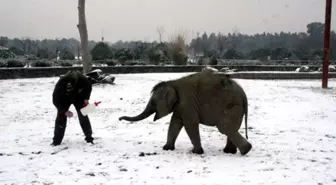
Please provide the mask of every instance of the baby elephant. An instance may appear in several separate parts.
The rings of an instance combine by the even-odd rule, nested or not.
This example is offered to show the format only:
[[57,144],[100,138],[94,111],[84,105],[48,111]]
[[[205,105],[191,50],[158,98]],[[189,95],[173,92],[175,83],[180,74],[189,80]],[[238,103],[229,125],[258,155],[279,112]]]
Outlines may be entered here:
[[[190,139],[193,146],[192,152],[198,154],[204,153],[201,143],[199,128],[199,123],[209,126],[216,126],[220,133],[227,135],[226,145],[223,152],[235,154],[238,148],[241,154],[245,155],[251,150],[252,146],[247,140],[247,125],[248,103],[246,95],[243,89],[232,79],[224,73],[216,72],[199,72],[174,80],[161,82],[154,86],[152,90],[152,94],[146,107],[143,112],[138,115],[133,117],[123,116],[118,120],[135,121],[142,120],[155,113],[154,120],[155,121],[173,112],[168,131],[167,141],[162,150],[175,150],[175,142],[182,128],[184,127]],[[245,125],[246,139],[238,132],[245,114]]]

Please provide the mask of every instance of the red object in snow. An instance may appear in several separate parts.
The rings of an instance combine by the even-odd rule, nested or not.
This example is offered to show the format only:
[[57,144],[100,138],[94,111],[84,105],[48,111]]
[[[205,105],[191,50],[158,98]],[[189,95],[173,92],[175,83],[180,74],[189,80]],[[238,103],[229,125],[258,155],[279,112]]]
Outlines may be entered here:
[[102,102],[100,101],[96,102],[94,102],[94,105],[97,106]]

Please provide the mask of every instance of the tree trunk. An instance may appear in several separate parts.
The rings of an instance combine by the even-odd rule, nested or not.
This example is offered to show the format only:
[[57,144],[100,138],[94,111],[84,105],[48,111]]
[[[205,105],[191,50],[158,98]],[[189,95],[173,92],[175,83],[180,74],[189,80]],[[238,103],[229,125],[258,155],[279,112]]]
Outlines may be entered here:
[[81,44],[81,49],[83,69],[83,73],[87,73],[87,72],[91,71],[92,65],[91,61],[89,57],[88,44],[88,33],[86,24],[85,11],[85,0],[78,0],[78,13],[79,23],[77,26],[79,31]]

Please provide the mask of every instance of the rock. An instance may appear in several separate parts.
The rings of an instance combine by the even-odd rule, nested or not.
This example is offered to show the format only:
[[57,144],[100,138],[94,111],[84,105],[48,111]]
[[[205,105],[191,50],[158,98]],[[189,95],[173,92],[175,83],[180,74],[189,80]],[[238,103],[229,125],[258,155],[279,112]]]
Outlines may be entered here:
[[301,66],[301,67],[296,69],[295,71],[298,72],[309,72],[309,67],[307,66]]
[[[331,72],[336,72],[336,70],[335,66],[331,65],[329,65],[329,67],[328,71]],[[321,66],[318,70],[318,72],[323,72],[321,71],[323,70]]]
[[225,68],[220,69],[220,72],[229,72],[231,70],[227,67],[223,67]]
[[219,71],[215,68],[208,66],[207,66],[203,68],[201,72],[217,72]]
[[141,157],[145,156],[145,153],[144,152],[140,152],[139,156]]

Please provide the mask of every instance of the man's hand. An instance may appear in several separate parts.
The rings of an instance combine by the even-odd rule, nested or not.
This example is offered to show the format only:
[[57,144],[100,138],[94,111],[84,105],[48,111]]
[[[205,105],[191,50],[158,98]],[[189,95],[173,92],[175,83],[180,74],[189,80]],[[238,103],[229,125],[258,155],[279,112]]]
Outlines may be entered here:
[[87,99],[85,99],[84,102],[84,106],[88,105],[89,104],[89,100]]
[[65,115],[70,118],[71,117],[73,117],[73,113],[72,112],[68,110],[69,111],[65,112]]

